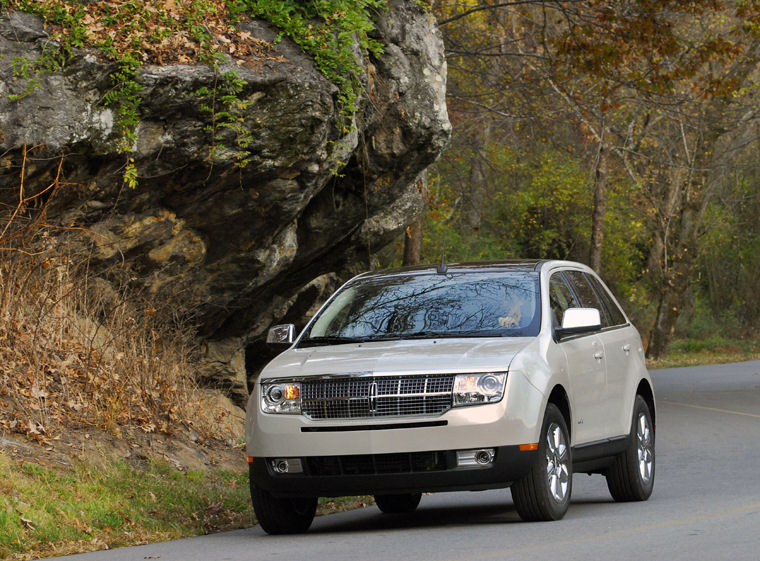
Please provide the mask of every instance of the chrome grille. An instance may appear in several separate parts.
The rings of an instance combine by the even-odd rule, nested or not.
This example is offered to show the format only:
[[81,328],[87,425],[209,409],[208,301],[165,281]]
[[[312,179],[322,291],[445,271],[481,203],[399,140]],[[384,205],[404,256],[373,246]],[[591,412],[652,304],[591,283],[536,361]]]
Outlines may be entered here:
[[348,419],[382,417],[439,415],[451,408],[454,375],[446,374],[391,376],[362,376],[318,379],[303,381],[301,385],[301,401],[303,414],[312,419]]

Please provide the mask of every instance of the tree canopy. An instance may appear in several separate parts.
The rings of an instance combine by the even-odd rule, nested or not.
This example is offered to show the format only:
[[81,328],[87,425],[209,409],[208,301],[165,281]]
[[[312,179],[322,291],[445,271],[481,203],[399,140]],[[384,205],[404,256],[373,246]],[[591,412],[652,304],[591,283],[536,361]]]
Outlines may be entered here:
[[727,325],[738,335],[751,333],[760,324],[760,306],[754,304],[751,291],[760,277],[757,170],[757,83],[760,58],[760,3],[755,1],[605,0],[550,1],[546,0],[440,0],[432,6],[445,39],[449,69],[448,102],[454,133],[450,148],[429,174],[428,205],[422,228],[422,260],[434,261],[445,238],[450,259],[473,259],[517,257],[568,258],[583,261],[598,269],[625,299],[625,305],[644,333],[650,357],[661,356],[676,329],[687,332],[708,313],[714,325]]

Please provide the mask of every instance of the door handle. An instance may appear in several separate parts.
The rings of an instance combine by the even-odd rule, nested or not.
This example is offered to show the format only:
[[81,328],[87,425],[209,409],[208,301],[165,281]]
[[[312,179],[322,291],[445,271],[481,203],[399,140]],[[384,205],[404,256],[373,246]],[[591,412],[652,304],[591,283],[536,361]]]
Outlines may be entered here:
[[594,358],[600,360],[602,359],[604,355],[603,353],[604,352],[598,351],[594,353]]
[[629,353],[631,349],[631,345],[629,344],[625,344],[624,346],[623,344],[622,350],[627,354]]

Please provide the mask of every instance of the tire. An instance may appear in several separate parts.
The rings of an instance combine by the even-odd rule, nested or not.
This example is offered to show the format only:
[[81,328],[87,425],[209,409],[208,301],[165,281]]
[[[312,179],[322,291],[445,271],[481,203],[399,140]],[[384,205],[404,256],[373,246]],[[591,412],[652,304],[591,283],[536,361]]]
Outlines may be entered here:
[[317,498],[278,498],[273,496],[267,491],[251,484],[251,493],[253,508],[259,523],[263,530],[271,535],[284,534],[293,534],[306,532],[312,523],[315,514],[317,503]]
[[527,475],[512,484],[511,491],[516,510],[523,521],[550,521],[562,519],[567,511],[572,490],[572,460],[569,435],[564,417],[554,404],[548,403],[542,425],[538,447],[538,458]]
[[613,464],[606,472],[607,487],[616,502],[646,501],[653,491],[655,472],[655,433],[650,410],[646,402],[641,396],[637,395],[634,402],[634,410],[628,448],[617,456]]
[[409,513],[414,511],[420,503],[421,497],[421,493],[410,493],[406,494],[384,495],[375,495],[374,498],[377,506],[382,512],[388,514]]

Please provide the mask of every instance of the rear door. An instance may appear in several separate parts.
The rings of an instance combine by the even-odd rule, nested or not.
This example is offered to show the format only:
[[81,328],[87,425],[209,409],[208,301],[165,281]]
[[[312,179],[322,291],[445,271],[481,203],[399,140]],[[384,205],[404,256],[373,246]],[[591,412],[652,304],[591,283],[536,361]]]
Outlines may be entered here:
[[624,314],[604,284],[592,274],[588,278],[606,309],[608,317],[601,334],[607,357],[607,398],[605,418],[610,420],[612,436],[627,434],[630,430],[633,402],[644,360],[642,343],[638,332],[633,325],[628,322]]

